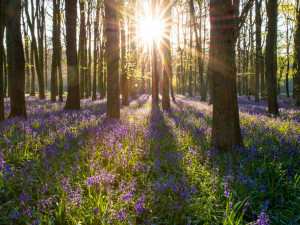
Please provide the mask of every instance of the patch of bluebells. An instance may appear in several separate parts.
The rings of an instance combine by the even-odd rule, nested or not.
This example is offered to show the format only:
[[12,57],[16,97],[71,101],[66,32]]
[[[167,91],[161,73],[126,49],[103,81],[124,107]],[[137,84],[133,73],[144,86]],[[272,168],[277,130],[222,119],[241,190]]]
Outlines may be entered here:
[[[299,108],[280,108],[281,117],[273,118],[268,117],[265,102],[255,103],[239,97],[242,134],[245,142],[245,147],[232,149],[229,153],[222,153],[210,145],[212,107],[205,103],[180,96],[169,112],[152,109],[150,96],[144,95],[133,101],[129,107],[123,107],[120,120],[105,118],[105,100],[97,101],[81,100],[82,111],[63,111],[64,103],[52,103],[32,97],[27,98],[28,121],[17,118],[6,120],[1,124],[0,143],[0,183],[5,191],[15,193],[5,197],[2,201],[6,202],[12,213],[9,217],[0,212],[1,218],[7,218],[7,223],[23,223],[42,224],[48,221],[58,221],[63,218],[68,222],[87,223],[106,223],[110,224],[125,223],[152,224],[164,223],[169,224],[220,223],[225,215],[226,205],[229,200],[228,215],[236,210],[233,202],[238,203],[252,195],[242,208],[246,216],[244,221],[259,224],[269,224],[274,217],[269,214],[276,205],[272,199],[272,205],[267,202],[270,190],[268,186],[269,178],[281,173],[283,179],[274,194],[276,199],[281,192],[280,185],[289,185],[291,196],[298,191],[292,188],[299,170],[299,150],[300,143]],[[291,207],[287,201],[281,201],[281,208]],[[291,222],[296,216],[292,214],[287,216],[287,223]],[[252,213],[260,211],[263,204],[261,215],[252,217]],[[9,104],[6,99],[5,108],[8,114]],[[13,199],[16,193],[19,199]],[[59,212],[66,212],[62,216]],[[18,208],[18,212],[13,211]]]

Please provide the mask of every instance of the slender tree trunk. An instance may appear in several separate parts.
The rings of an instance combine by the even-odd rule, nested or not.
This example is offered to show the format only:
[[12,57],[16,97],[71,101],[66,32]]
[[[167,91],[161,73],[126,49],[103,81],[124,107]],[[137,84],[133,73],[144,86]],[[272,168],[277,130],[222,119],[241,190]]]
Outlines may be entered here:
[[5,11],[6,11],[5,7],[5,3],[6,2],[2,1],[0,3],[0,122],[1,122],[5,119],[4,106],[4,97],[3,80],[3,76],[4,54],[4,43],[3,45],[4,37],[5,19]]
[[294,83],[294,96],[296,100],[296,106],[300,107],[300,16],[299,1],[297,1],[297,24],[295,42],[295,50],[296,60],[297,71],[294,78],[295,82]]
[[238,38],[238,69],[237,82],[238,94],[241,95],[242,95],[241,79],[241,70],[242,72],[241,68],[242,62],[241,45],[241,40],[242,39]]
[[255,0],[255,4],[256,24],[256,67],[255,72],[256,70],[255,85],[255,101],[258,102],[259,100],[259,85],[260,71],[260,67],[262,55],[261,36],[261,27],[262,23],[261,12],[262,0]]
[[119,25],[117,17],[118,6],[117,5],[116,0],[104,0],[105,12],[105,17],[106,29],[105,29],[107,41],[105,50],[107,59],[107,72],[109,75],[107,78],[107,116],[114,118],[120,118],[120,106],[119,73],[119,55],[120,51],[119,40]]
[[85,1],[83,1],[79,0],[80,8],[80,25],[79,44],[79,62],[80,80],[80,98],[82,99],[84,98],[85,86],[85,75],[86,70],[85,61],[85,44],[86,40],[85,17]]
[[24,20],[24,16],[22,16],[23,24],[24,37],[25,45],[25,73],[25,92],[26,94],[30,94],[30,64],[29,48],[30,39],[29,41],[28,30],[26,28]]
[[5,51],[4,46],[3,44],[3,48],[2,52],[3,50],[4,66],[4,98],[8,96],[8,75],[7,60]]
[[77,9],[77,0],[65,0],[66,23],[66,44],[67,50],[66,48],[67,56],[67,73],[68,93],[66,105],[64,110],[80,110],[80,100],[79,75],[77,57],[77,42],[76,31]]
[[[38,16],[37,22],[38,40],[39,62],[41,73],[42,79],[39,81],[44,83],[41,84],[39,84],[39,94],[41,98],[41,99],[45,99],[45,82],[44,84],[45,79],[46,75],[44,73],[44,36],[45,24],[44,1],[46,0],[36,0],[37,9],[39,17]],[[43,93],[40,92],[44,91],[43,92]]]
[[99,81],[100,85],[99,84],[100,88],[100,98],[101,100],[104,99],[105,96],[104,91],[104,40],[102,39],[100,54],[100,66],[99,64],[100,70],[100,77]]
[[286,78],[286,93],[288,98],[290,97],[289,92],[289,79],[290,63],[289,56],[290,52],[289,49],[290,47],[289,42],[290,44],[289,39],[289,28],[288,19],[287,22],[287,27],[286,34],[287,50],[287,63]]
[[172,75],[172,64],[171,49],[171,45],[170,41],[172,24],[172,2],[168,1],[169,0],[164,0],[163,2],[164,14],[164,20],[166,24],[164,32],[164,42],[163,49],[164,53],[163,62],[163,72],[162,93],[162,106],[163,110],[169,110],[170,108],[170,98],[169,94],[170,88],[170,79]]
[[57,30],[57,46],[58,50],[57,55],[58,53],[57,62],[58,69],[59,83],[59,102],[63,102],[63,83],[62,70],[61,61],[62,57],[61,42],[61,15],[60,10],[61,4],[61,0],[57,0],[58,4],[58,13],[59,11],[58,15]]
[[[122,101],[122,105],[126,106],[129,105],[128,96],[128,81],[126,65],[126,42],[125,23],[125,17],[123,14],[123,19],[121,22],[121,56],[122,56],[121,60],[122,66],[121,65],[122,70],[121,81]],[[123,6],[124,8],[124,3]]]
[[190,19],[189,23],[190,27],[189,26],[190,30],[190,34],[189,51],[190,51],[188,63],[189,65],[189,85],[188,92],[189,96],[192,96],[192,56],[193,58],[192,51],[193,35],[193,27],[192,18],[193,16],[191,10],[190,11]]
[[11,88],[11,110],[9,118],[17,116],[27,117],[26,111],[25,98],[25,62],[21,31],[21,0],[8,0],[6,10],[6,18],[7,38],[6,40],[7,44],[8,64],[9,75],[11,78],[12,85]]
[[57,91],[57,71],[58,65],[57,66],[58,59],[57,61],[58,53],[58,39],[57,35],[58,31],[57,26],[58,26],[57,21],[58,23],[58,16],[59,10],[58,12],[59,6],[57,0],[53,0],[53,42],[52,40],[53,47],[52,58],[51,77],[51,102],[55,102],[56,101]]
[[[87,51],[86,58],[86,63],[87,67],[86,76],[86,98],[92,97],[91,96],[91,90],[92,92],[91,83],[91,67],[92,61],[91,54],[92,56],[91,49],[91,13],[91,1],[89,1],[88,4],[88,18],[87,22],[88,34],[88,50],[86,47],[86,53]],[[86,40],[87,42],[87,39]]]
[[276,81],[276,74],[277,66],[275,66],[276,56],[275,52],[277,47],[276,44],[277,22],[277,10],[278,5],[277,4],[277,0],[268,0],[267,4],[268,28],[268,32],[266,42],[266,56],[265,60],[266,66],[267,90],[268,102],[268,113],[272,115],[278,115],[279,111],[278,110],[277,93],[276,86],[277,88]]
[[94,101],[96,100],[96,96],[97,90],[96,91],[97,86],[96,84],[97,80],[98,66],[98,50],[99,32],[100,12],[100,0],[97,0],[96,13],[96,19],[94,27],[94,66],[93,83],[93,89],[92,100]]
[[44,18],[45,23],[44,34],[45,39],[44,44],[45,47],[44,52],[45,64],[44,68],[45,78],[45,90],[47,94],[48,90],[48,49],[47,38],[46,25],[46,21]]
[[[158,73],[158,64],[157,60],[158,56],[158,49],[157,44],[154,40],[153,42],[152,53],[152,104],[157,105],[158,105],[159,101],[159,94]],[[156,18],[156,14],[157,0],[153,0],[152,3],[152,18]]]
[[232,149],[232,146],[243,145],[243,143],[239,121],[236,85],[236,77],[235,56],[236,28],[234,24],[235,20],[235,15],[233,6],[231,0],[212,0],[210,4],[211,38],[211,43],[210,48],[213,49],[211,56],[215,61],[214,65],[209,65],[212,71],[213,81],[213,109],[212,132],[212,143],[218,148]]
[[30,56],[31,60],[31,87],[30,96],[35,96],[35,68],[34,64],[35,66],[34,59],[34,54],[32,42],[31,43],[31,58]]
[[[40,63],[41,62],[40,57],[38,53],[38,49],[37,42],[35,34],[34,21],[34,16],[32,16],[33,18],[32,20],[31,20],[28,9],[28,0],[25,0],[25,9],[27,20],[31,33],[32,47],[32,51],[34,52],[36,72],[37,72],[39,88],[39,98],[41,99],[45,99],[44,82],[43,68]],[[31,2],[32,8],[32,12],[34,11],[33,4],[33,0]],[[36,12],[38,12],[38,9],[36,9]],[[35,14],[33,13],[31,14],[33,15]]]

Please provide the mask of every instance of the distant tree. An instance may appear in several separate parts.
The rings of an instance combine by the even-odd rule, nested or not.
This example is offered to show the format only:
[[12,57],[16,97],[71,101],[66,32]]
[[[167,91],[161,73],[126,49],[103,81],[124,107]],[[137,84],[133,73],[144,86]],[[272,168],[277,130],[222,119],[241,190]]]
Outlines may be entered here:
[[[261,38],[261,34],[262,18],[261,14],[262,0],[255,0],[255,18],[256,24],[255,22],[256,28],[256,57],[255,70],[256,74],[255,79],[255,101],[258,102],[259,100],[259,85],[260,73],[260,69],[262,62],[262,53]],[[261,86],[261,90],[265,89],[264,88],[263,81],[265,79],[262,79]],[[264,74],[261,75],[264,76]]]
[[84,0],[79,0],[80,8],[80,24],[79,43],[79,62],[80,82],[80,98],[82,99],[84,98],[86,83],[85,85],[87,73],[86,75],[87,70],[86,53],[86,34],[85,13],[85,8],[86,1]]
[[[158,105],[159,99],[159,91],[158,74],[158,53],[157,44],[155,40],[153,40],[152,51],[152,103]],[[156,18],[156,14],[157,0],[152,0],[152,18]]]
[[295,42],[295,50],[296,60],[295,60],[297,64],[298,69],[295,75],[295,92],[296,106],[300,106],[300,13],[299,4],[299,0],[297,2],[297,24]]
[[162,93],[162,106],[163,110],[169,110],[170,108],[170,94],[169,96],[170,88],[170,80],[172,76],[172,63],[171,48],[171,44],[170,40],[171,36],[172,20],[172,2],[168,0],[164,0],[163,3],[164,20],[165,24],[163,39],[163,50],[164,54],[163,61],[163,72]]
[[265,60],[266,68],[267,88],[268,104],[268,113],[272,115],[278,115],[279,111],[278,112],[277,91],[276,79],[277,69],[277,63],[274,62],[277,61],[277,60],[275,52],[276,52],[277,44],[276,37],[277,39],[277,19],[278,5],[277,0],[268,0],[267,3],[267,10],[268,22],[267,26],[268,28],[268,32],[266,42],[266,56]]
[[67,64],[67,77],[68,93],[66,105],[64,110],[80,110],[80,95],[79,80],[79,76],[77,56],[77,40],[76,31],[77,9],[77,0],[65,0],[66,24],[66,42]]
[[126,106],[129,105],[128,96],[128,81],[126,64],[127,60],[126,59],[126,41],[125,22],[125,17],[124,13],[125,9],[124,10],[125,4],[124,6],[125,1],[122,1],[123,12],[121,22],[121,29],[120,27],[121,35],[121,67],[122,71],[121,78],[121,83],[122,101],[122,105]]
[[57,32],[58,30],[57,37],[57,49],[58,47],[57,60],[58,72],[59,86],[58,90],[59,94],[59,102],[63,102],[63,83],[62,68],[61,63],[62,57],[62,53],[61,36],[61,15],[60,10],[61,4],[61,0],[56,0],[58,1],[59,11],[57,19]]
[[239,1],[223,0],[210,0],[210,17],[211,25],[210,56],[214,60],[210,59],[210,68],[212,77],[213,93],[213,109],[212,132],[212,144],[220,149],[224,148],[229,150],[233,146],[238,146],[243,145],[243,141],[239,121],[239,115],[237,99],[236,77],[235,54],[235,46],[240,29],[243,24],[247,14],[253,3],[252,0],[247,1],[242,11],[241,16],[237,15],[236,4]]
[[0,122],[4,120],[5,119],[4,108],[4,91],[3,86],[4,88],[3,81],[4,76],[3,78],[4,66],[3,68],[4,62],[4,48],[3,44],[4,38],[5,18],[5,1],[1,1],[0,4]]
[[[189,70],[189,81],[188,92],[189,96],[192,96],[192,63],[193,53],[192,55],[193,43],[193,26],[195,26],[195,25],[192,20],[193,16],[193,12],[192,11],[190,6],[190,9],[189,26],[190,35],[189,33],[190,38],[189,43],[189,56],[188,60]],[[187,1],[187,3],[189,6],[191,5],[191,1]],[[196,82],[196,81],[197,80],[193,81]]]
[[57,87],[58,81],[57,83],[58,65],[58,56],[59,52],[58,39],[58,17],[60,12],[59,9],[59,4],[58,0],[53,0],[53,25],[52,30],[53,34],[52,45],[53,45],[52,58],[51,78],[51,102],[55,102],[56,101],[57,91]]
[[105,31],[107,40],[105,48],[107,60],[107,75],[108,73],[107,80],[107,116],[114,118],[120,118],[120,101],[119,78],[119,60],[120,56],[119,55],[120,51],[119,40],[119,24],[118,20],[117,15],[118,8],[116,0],[104,0],[105,12],[105,24],[106,28]]
[[98,50],[99,32],[100,14],[100,9],[101,3],[100,5],[100,0],[97,0],[96,7],[96,19],[94,27],[94,66],[93,83],[93,89],[92,100],[95,101],[96,99],[96,95],[97,91],[96,90],[97,86],[96,84],[97,80],[98,64]]
[[11,81],[11,97],[10,95],[11,103],[11,111],[9,117],[20,116],[27,118],[25,100],[25,60],[22,40],[21,27],[21,0],[7,0],[6,11],[6,36],[8,64],[8,71]]
[[[42,50],[38,48],[38,46],[37,42],[42,43],[42,47],[41,45],[40,48],[43,48],[43,43],[41,40],[41,37],[38,36],[38,41],[35,34],[35,16],[40,15],[39,9],[40,9],[38,0],[36,2],[36,10],[34,10],[34,5],[33,0],[31,0],[31,4],[32,18],[30,18],[30,15],[28,7],[28,0],[25,0],[25,10],[27,22],[30,29],[31,35],[32,45],[32,49],[34,56],[34,62],[37,74],[39,87],[39,98],[41,99],[45,99],[44,81],[43,66],[41,63],[43,59],[43,55],[40,55],[42,51]],[[43,18],[39,16],[37,25],[38,27],[38,33],[40,33],[40,30],[43,30],[42,26],[40,22]]]

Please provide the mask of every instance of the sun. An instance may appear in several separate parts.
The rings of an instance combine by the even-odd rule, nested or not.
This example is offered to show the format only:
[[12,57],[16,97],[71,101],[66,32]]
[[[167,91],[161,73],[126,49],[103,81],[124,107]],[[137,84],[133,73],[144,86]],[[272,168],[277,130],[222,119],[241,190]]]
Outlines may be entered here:
[[139,34],[142,42],[145,44],[151,45],[152,42],[155,41],[159,43],[161,41],[163,34],[163,22],[157,18],[145,17],[146,18],[142,18],[139,23]]

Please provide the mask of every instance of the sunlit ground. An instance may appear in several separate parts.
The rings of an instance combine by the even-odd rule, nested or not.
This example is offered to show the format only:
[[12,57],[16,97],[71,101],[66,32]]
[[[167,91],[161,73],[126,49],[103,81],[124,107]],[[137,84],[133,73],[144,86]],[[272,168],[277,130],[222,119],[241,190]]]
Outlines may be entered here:
[[[233,150],[229,153],[221,153],[209,145],[211,129],[212,107],[206,103],[201,103],[198,98],[192,98],[177,96],[177,104],[172,104],[172,111],[166,112],[151,107],[151,95],[142,95],[137,101],[132,101],[129,107],[122,108],[120,121],[106,118],[106,100],[98,101],[82,100],[82,111],[63,112],[64,103],[52,103],[27,96],[28,121],[24,121],[18,118],[7,120],[1,125],[0,143],[0,224],[24,224],[28,223],[55,224],[195,224],[241,223],[257,222],[267,218],[274,224],[299,224],[299,180],[300,110],[293,108],[281,108],[279,118],[268,118],[265,103],[250,102],[244,98],[239,98],[242,131],[246,147]],[[6,113],[10,107],[6,100]]]

